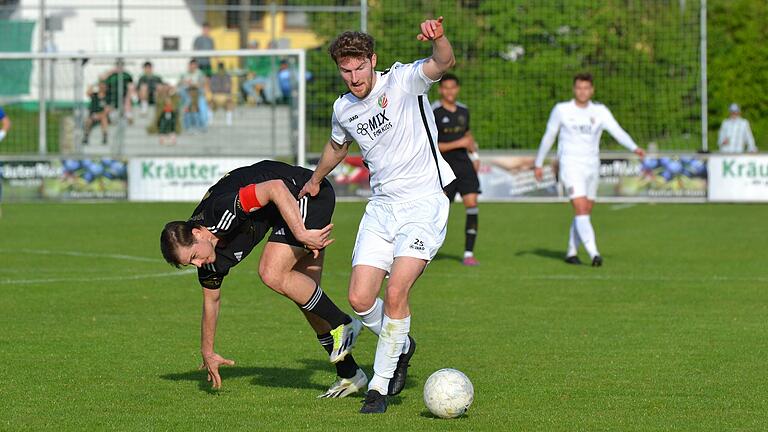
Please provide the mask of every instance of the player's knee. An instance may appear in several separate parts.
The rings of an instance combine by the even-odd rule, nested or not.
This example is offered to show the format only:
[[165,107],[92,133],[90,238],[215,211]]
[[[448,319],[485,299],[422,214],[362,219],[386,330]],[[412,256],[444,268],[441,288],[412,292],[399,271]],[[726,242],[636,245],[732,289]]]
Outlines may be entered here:
[[261,278],[265,285],[278,292],[281,293],[283,292],[283,282],[285,275],[281,272],[268,265],[261,263],[259,270],[259,274]]
[[355,312],[363,312],[369,310],[373,307],[375,301],[375,297],[371,298],[371,296],[365,295],[358,291],[350,290],[348,296],[348,300],[350,305]]

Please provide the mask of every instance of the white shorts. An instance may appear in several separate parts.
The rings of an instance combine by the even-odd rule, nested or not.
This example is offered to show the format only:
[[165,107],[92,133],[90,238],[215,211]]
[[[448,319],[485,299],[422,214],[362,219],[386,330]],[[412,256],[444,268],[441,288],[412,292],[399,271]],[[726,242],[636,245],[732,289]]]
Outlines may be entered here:
[[559,171],[560,180],[564,185],[567,196],[571,199],[579,197],[586,197],[590,200],[596,200],[599,177],[599,159],[597,162],[585,161],[561,160]]
[[391,204],[371,201],[367,204],[365,213],[360,223],[352,258],[352,266],[367,265],[382,269],[389,272],[395,257],[405,256],[423,259],[428,261],[432,260],[443,243],[446,235],[450,202],[442,192],[413,201]]

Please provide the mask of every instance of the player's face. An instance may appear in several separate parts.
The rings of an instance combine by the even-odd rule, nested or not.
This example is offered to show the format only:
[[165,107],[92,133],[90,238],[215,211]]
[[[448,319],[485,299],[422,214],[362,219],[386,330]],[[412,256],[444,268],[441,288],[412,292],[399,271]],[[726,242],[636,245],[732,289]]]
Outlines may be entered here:
[[441,81],[438,89],[442,99],[446,102],[452,104],[456,102],[460,87],[454,80],[448,80],[446,81]]
[[190,246],[179,246],[178,249],[179,264],[184,266],[189,265],[193,265],[199,268],[206,264],[210,264],[216,261],[216,257],[215,248],[210,239],[205,238],[201,238],[195,235],[195,242]]
[[594,88],[591,82],[578,80],[574,84],[573,91],[574,89],[574,97],[577,103],[582,104],[586,104],[592,97],[594,93]]
[[372,90],[374,83],[376,60],[375,54],[370,58],[344,58],[339,61],[338,66],[339,72],[345,83],[354,96],[360,99],[365,98]]

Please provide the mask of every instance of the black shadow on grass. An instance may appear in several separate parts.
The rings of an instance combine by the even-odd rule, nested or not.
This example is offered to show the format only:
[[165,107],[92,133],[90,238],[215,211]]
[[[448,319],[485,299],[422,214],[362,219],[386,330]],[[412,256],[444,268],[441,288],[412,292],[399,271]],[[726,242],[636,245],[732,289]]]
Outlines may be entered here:
[[452,421],[458,421],[462,420],[467,419],[470,417],[467,412],[458,417],[451,419],[443,419],[433,414],[428,410],[421,410],[420,417],[433,419],[437,420]]
[[[328,389],[330,382],[326,385],[317,384],[312,382],[311,377],[317,371],[335,372],[334,366],[327,362],[315,359],[302,359],[298,361],[305,366],[301,368],[275,367],[249,367],[237,366],[231,367],[227,366],[221,367],[219,371],[224,385],[226,385],[226,380],[235,378],[252,377],[251,383],[258,386],[278,388],[299,388],[315,390],[321,393]],[[197,381],[199,390],[215,395],[218,391],[211,388],[211,383],[207,382],[207,373],[203,370],[193,370],[187,372],[164,374],[159,378],[172,381]],[[365,370],[371,370],[371,365],[361,366]]]
[[461,256],[453,254],[447,254],[438,252],[435,256],[433,260],[451,260],[459,262],[463,262],[463,256]]
[[519,251],[514,255],[518,256],[529,255],[534,255],[545,258],[554,259],[560,261],[564,261],[565,255],[562,251],[558,250],[554,250],[541,248],[537,248],[531,250]]

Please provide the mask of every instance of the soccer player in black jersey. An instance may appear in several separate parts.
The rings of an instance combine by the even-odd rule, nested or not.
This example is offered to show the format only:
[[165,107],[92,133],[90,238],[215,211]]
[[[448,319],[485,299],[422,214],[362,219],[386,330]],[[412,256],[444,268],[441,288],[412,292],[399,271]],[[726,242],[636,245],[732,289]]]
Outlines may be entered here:
[[324,250],[332,241],[330,234],[333,227],[330,223],[335,204],[335,193],[327,180],[322,183],[319,193],[314,197],[297,198],[300,189],[312,175],[312,171],[275,161],[263,161],[253,165],[233,170],[211,187],[188,220],[168,222],[161,233],[161,251],[166,261],[177,267],[192,265],[197,267],[204,300],[201,335],[201,351],[209,379],[217,389],[221,384],[218,367],[235,363],[214,353],[214,338],[220,301],[220,287],[230,269],[240,263],[272,229],[260,258],[259,273],[262,281],[272,289],[296,302],[317,334],[318,340],[335,364],[339,378],[322,397],[343,397],[365,388],[368,379],[355,362],[350,352],[362,327],[361,323],[341,311],[320,288]]
[[467,266],[475,266],[479,264],[474,255],[474,249],[478,226],[478,196],[480,192],[480,187],[477,171],[479,163],[477,152],[477,145],[470,130],[469,111],[465,105],[456,100],[461,86],[458,77],[452,74],[444,74],[439,85],[440,100],[432,105],[434,115],[438,130],[438,145],[444,159],[448,162],[456,176],[456,180],[443,189],[449,198],[453,200],[457,192],[461,194],[466,211],[465,240],[465,249],[462,263]]

